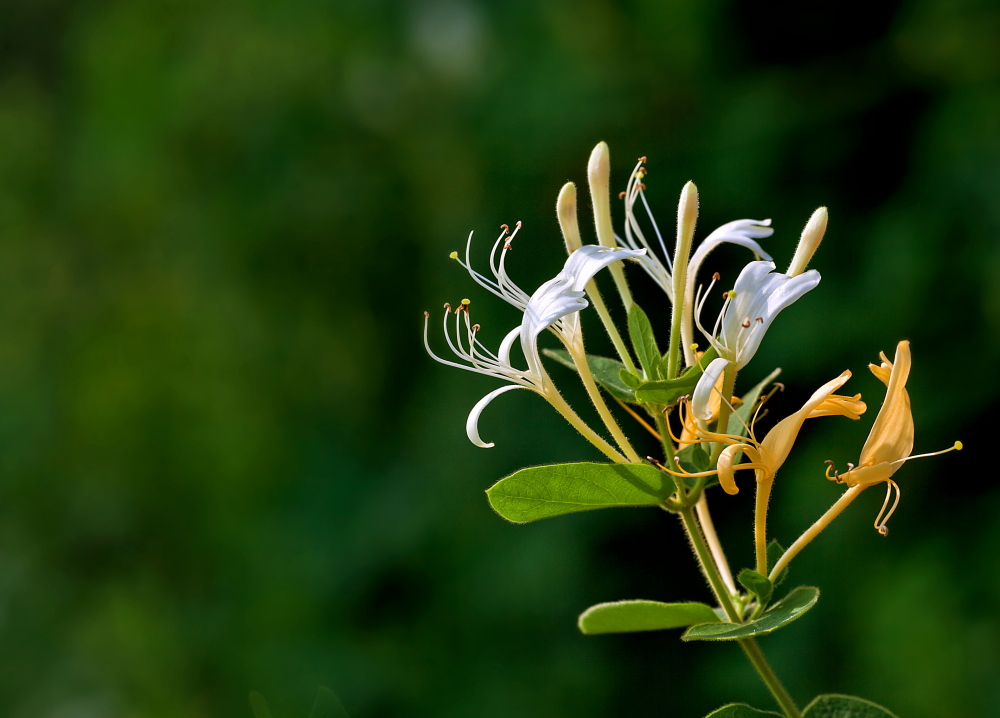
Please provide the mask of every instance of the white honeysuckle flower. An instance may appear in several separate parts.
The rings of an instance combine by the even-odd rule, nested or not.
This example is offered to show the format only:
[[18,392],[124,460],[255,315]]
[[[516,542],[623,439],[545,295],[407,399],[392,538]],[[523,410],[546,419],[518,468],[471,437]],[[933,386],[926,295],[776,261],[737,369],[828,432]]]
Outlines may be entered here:
[[[625,238],[616,237],[620,245],[633,249],[646,248],[647,254],[637,262],[661,288],[673,303],[672,268],[671,257],[644,194],[644,186],[641,181],[647,171],[643,166],[646,158],[640,158],[630,177],[626,190],[622,195],[625,202]],[[706,237],[693,253],[688,263],[687,284],[685,292],[686,301],[692,304],[697,273],[706,256],[719,245],[726,242],[741,245],[751,250],[756,258],[772,259],[755,240],[770,236],[774,232],[769,226],[770,220],[741,219],[722,225]],[[658,245],[666,262],[661,261],[650,241],[646,238],[634,213],[634,205],[640,199],[655,233]],[[694,331],[689,331],[690,337],[683,338],[685,346],[691,345]]]
[[700,314],[708,293],[701,297],[695,309],[695,319],[699,328],[720,356],[709,367],[719,366],[714,380],[705,372],[696,385],[695,394],[701,391],[707,399],[721,371],[732,361],[740,370],[753,358],[768,328],[780,312],[819,284],[821,278],[818,270],[810,270],[793,277],[775,271],[775,263],[768,261],[755,261],[746,265],[737,279],[733,291],[729,292],[711,333],[705,330],[700,321]]
[[711,419],[714,412],[711,400],[711,396],[717,385],[719,378],[730,361],[719,356],[710,363],[699,380],[692,394],[691,405],[692,412],[697,419],[706,422]]
[[[543,284],[529,297],[507,278],[503,265],[504,254],[509,248],[509,237],[498,263],[494,262],[497,246],[505,237],[506,231],[498,240],[491,255],[491,267],[497,282],[492,281],[471,269],[467,256],[463,265],[478,283],[524,311],[522,322],[505,336],[497,353],[493,353],[478,340],[479,324],[472,324],[469,315],[469,301],[464,299],[455,311],[454,340],[447,320],[452,312],[450,305],[445,304],[444,331],[449,348],[463,363],[442,359],[431,350],[428,339],[428,320],[429,314],[425,313],[424,344],[431,357],[444,364],[505,380],[511,384],[488,393],[471,410],[467,423],[467,434],[471,442],[482,448],[490,448],[495,444],[483,442],[478,431],[478,419],[485,407],[500,394],[519,388],[530,389],[552,401],[563,403],[542,364],[537,344],[538,336],[546,329],[552,330],[568,348],[580,340],[579,312],[588,306],[584,288],[597,272],[615,261],[641,257],[646,251],[586,245],[573,252],[557,276]],[[510,355],[514,342],[519,339],[528,369],[520,369],[513,366]]]

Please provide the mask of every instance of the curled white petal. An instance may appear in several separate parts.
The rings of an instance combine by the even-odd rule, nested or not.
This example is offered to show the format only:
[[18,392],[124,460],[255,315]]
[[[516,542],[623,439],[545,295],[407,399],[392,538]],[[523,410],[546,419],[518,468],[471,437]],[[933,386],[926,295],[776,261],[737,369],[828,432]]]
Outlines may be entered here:
[[735,296],[726,309],[722,322],[722,343],[735,358],[739,369],[745,366],[755,354],[769,326],[780,312],[819,284],[821,278],[818,271],[811,270],[794,277],[774,272],[775,264],[769,261],[755,261],[746,265],[739,276],[734,287]]
[[696,418],[706,422],[711,419],[713,412],[710,399],[718,380],[730,361],[724,358],[720,357],[713,360],[706,369],[695,386],[692,397],[692,410]]
[[499,395],[514,389],[525,389],[529,387],[517,385],[508,385],[499,388],[489,393],[476,403],[468,416],[466,428],[468,437],[473,444],[481,448],[491,448],[496,444],[492,443],[485,443],[479,435],[478,426],[478,421],[481,414],[488,404]]

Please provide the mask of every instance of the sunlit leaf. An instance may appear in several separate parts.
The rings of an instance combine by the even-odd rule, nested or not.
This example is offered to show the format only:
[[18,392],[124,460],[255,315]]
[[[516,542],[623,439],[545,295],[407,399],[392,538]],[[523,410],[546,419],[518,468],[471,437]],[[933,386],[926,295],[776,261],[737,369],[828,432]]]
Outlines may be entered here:
[[867,700],[861,698],[843,695],[828,694],[819,696],[810,703],[803,712],[803,718],[897,718],[892,712]]
[[630,338],[646,377],[649,381],[664,378],[661,374],[661,356],[650,321],[645,313],[637,304],[633,304],[628,311],[628,329]]
[[598,604],[588,609],[579,616],[578,625],[582,632],[590,635],[595,634],[649,631],[684,627],[702,623],[714,623],[720,620],[711,607],[698,602],[680,603],[665,603],[643,600],[627,600],[623,601]]
[[499,481],[486,492],[492,507],[503,517],[513,522],[522,523],[559,515],[608,507],[652,506],[660,503],[674,492],[674,484],[668,475],[652,466],[641,464],[604,464],[583,462],[540,466],[523,469]]
[[693,390],[702,373],[702,367],[706,367],[716,356],[715,348],[710,348],[701,358],[698,363],[690,367],[679,376],[674,379],[642,382],[635,391],[636,399],[641,402],[654,403],[665,405],[671,405],[683,396],[690,394]]
[[[592,374],[599,385],[617,399],[630,403],[637,403],[633,389],[622,380],[620,373],[625,370],[624,365],[616,360],[600,356],[587,355],[587,361]],[[569,352],[562,350],[544,349],[544,354],[576,372],[576,366]]]
[[784,626],[799,618],[818,601],[819,592],[818,588],[801,586],[795,589],[757,619],[743,624],[722,623],[716,624],[704,624],[691,627],[681,638],[686,641],[697,640],[731,640],[767,634]]

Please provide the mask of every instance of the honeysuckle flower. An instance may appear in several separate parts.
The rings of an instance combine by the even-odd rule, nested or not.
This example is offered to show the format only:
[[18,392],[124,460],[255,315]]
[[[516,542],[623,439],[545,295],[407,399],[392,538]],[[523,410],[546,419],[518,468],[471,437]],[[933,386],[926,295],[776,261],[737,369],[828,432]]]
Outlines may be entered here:
[[695,396],[707,397],[718,376],[730,363],[734,363],[737,370],[743,368],[754,356],[767,330],[780,312],[819,284],[821,277],[817,270],[809,270],[794,277],[774,271],[776,265],[770,261],[755,261],[747,264],[741,272],[732,291],[728,293],[722,309],[711,332],[706,331],[700,321],[700,313],[709,292],[703,296],[695,308],[695,320],[703,334],[720,356],[710,366],[714,373],[704,372],[694,391]]
[[[851,371],[845,371],[839,376],[820,387],[805,403],[800,410],[784,418],[770,430],[761,442],[755,438],[752,422],[748,429],[748,437],[699,429],[692,443],[719,442],[726,444],[720,455],[716,469],[694,475],[712,475],[717,473],[723,489],[730,494],[738,493],[734,471],[753,469],[758,482],[767,482],[772,480],[787,458],[805,420],[822,416],[844,416],[857,421],[867,408],[859,394],[851,397],[834,394],[851,376]],[[746,463],[735,464],[736,457],[742,453],[751,460]]]
[[[905,387],[911,367],[911,357],[909,341],[898,342],[894,360],[890,362],[884,352],[880,352],[881,365],[870,364],[869,369],[887,388],[885,399],[862,450],[858,466],[850,464],[847,473],[840,474],[833,470],[833,462],[828,462],[827,477],[851,487],[867,487],[882,482],[887,482],[886,500],[874,526],[881,534],[886,535],[888,531],[886,524],[899,502],[900,490],[891,477],[910,459],[931,456],[962,448],[961,441],[946,450],[911,457],[914,441],[914,426],[909,396]],[[896,499],[887,515],[883,518],[892,490],[896,491]]]
[[[640,266],[666,294],[670,302],[674,301],[672,283],[672,262],[665,243],[644,194],[645,187],[642,180],[647,172],[644,157],[639,161],[632,173],[626,191],[621,195],[625,202],[625,238],[616,235],[617,243],[631,249],[647,249],[646,255],[638,260]],[[693,305],[695,278],[704,260],[710,252],[723,243],[737,244],[752,250],[755,258],[772,259],[755,240],[767,237],[774,233],[769,220],[741,219],[722,225],[706,237],[694,252],[689,260],[685,293],[686,301]],[[640,198],[656,237],[656,244],[665,260],[661,260],[653,245],[646,237],[635,215],[634,206]],[[689,336],[683,337],[686,353],[693,339],[693,331],[688,331]],[[687,363],[693,364],[693,354]]]
[[[467,258],[463,264],[477,282],[524,311],[522,322],[505,336],[496,354],[487,349],[477,338],[480,325],[472,323],[469,314],[469,300],[464,300],[455,310],[454,339],[448,321],[451,311],[450,305],[445,304],[444,333],[449,347],[462,363],[444,359],[436,355],[430,347],[428,339],[428,316],[425,312],[424,344],[431,357],[443,364],[506,380],[509,384],[488,393],[472,408],[467,421],[467,434],[471,442],[482,448],[491,448],[494,444],[483,441],[478,432],[478,420],[483,410],[499,395],[517,388],[532,390],[549,400],[568,418],[571,411],[556,390],[542,364],[537,344],[538,336],[546,329],[552,330],[568,348],[580,340],[579,312],[588,306],[584,288],[596,273],[613,262],[641,256],[643,252],[588,244],[576,250],[567,260],[562,271],[539,287],[530,297],[509,279],[504,268],[504,257],[510,246],[508,237],[498,263],[495,259],[497,246],[506,236],[506,230],[497,241],[491,254],[491,268],[497,281],[490,280],[472,269]],[[526,370],[513,366],[510,355],[513,345],[518,339],[527,364]],[[571,421],[578,420],[573,413]]]

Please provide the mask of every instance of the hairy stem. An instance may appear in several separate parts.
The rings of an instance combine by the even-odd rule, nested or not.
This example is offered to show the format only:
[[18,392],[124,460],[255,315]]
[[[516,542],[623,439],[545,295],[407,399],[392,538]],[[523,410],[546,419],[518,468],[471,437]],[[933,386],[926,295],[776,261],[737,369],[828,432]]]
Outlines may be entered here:
[[616,463],[628,463],[627,459],[585,423],[576,413],[556,390],[552,389],[545,396],[561,415],[598,449]]
[[788,548],[772,569],[769,577],[771,581],[775,581],[782,571],[797,554],[821,532],[867,487],[863,486],[855,486],[850,488],[808,529]]
[[704,532],[707,543],[724,582],[731,593],[736,593],[737,589],[721,543],[716,532],[707,501],[706,493],[703,491],[695,507],[699,522]]
[[586,289],[589,297],[602,322],[609,337],[626,369],[633,374],[639,374],[627,347],[623,340],[597,287],[595,280],[591,280],[587,285]]
[[593,403],[606,427],[613,436],[621,450],[632,463],[641,463],[641,459],[632,446],[605,403],[588,364],[582,340],[574,345],[566,345],[573,357],[579,375]]
[[766,554],[767,544],[767,515],[771,490],[773,483],[773,476],[757,480],[755,504],[754,531],[756,566],[757,572],[762,575],[767,575],[767,558]]
[[741,647],[787,718],[801,718],[801,714],[795,703],[770,666],[755,639],[751,638],[745,638],[738,641]]

